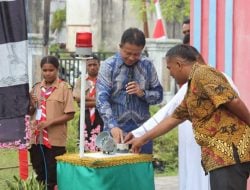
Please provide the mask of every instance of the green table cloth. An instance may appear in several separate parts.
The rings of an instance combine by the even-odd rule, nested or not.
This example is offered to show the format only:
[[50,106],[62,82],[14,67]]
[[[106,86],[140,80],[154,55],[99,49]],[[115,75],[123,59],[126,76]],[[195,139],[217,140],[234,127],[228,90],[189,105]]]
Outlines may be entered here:
[[101,153],[86,153],[82,159],[76,154],[66,154],[62,156],[57,157],[57,167],[58,189],[61,190],[154,190],[154,175],[152,163],[152,155],[142,154],[127,154],[105,155]]

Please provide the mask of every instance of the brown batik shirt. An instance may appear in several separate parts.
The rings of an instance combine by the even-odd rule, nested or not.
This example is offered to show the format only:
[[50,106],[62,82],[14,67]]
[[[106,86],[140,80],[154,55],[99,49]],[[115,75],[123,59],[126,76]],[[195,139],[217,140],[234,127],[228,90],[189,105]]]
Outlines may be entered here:
[[233,146],[236,147],[239,156],[240,162],[245,162],[250,161],[250,127],[229,111],[222,105],[231,101],[238,96],[227,81],[223,74],[208,66],[204,65],[194,64],[190,73],[188,83],[188,89],[184,99],[180,106],[174,112],[173,117],[179,119],[189,119],[192,123],[196,141],[201,146],[202,156],[202,161],[205,171],[210,171],[221,167],[235,164],[236,162],[233,156]]

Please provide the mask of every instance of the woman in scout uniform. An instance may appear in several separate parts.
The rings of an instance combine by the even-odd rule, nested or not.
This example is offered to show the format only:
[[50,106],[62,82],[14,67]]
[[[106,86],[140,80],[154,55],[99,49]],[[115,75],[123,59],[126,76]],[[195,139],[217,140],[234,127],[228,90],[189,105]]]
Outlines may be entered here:
[[56,176],[56,162],[55,157],[64,154],[66,151],[67,121],[73,119],[75,111],[74,109],[72,91],[70,85],[58,78],[58,71],[59,63],[57,58],[53,56],[47,56],[42,59],[40,64],[42,72],[43,80],[35,85],[34,86],[30,94],[30,111],[32,127],[33,131],[32,136],[32,145],[30,149],[30,157],[33,168],[37,175],[37,180],[47,185],[49,190],[52,190],[57,183]]

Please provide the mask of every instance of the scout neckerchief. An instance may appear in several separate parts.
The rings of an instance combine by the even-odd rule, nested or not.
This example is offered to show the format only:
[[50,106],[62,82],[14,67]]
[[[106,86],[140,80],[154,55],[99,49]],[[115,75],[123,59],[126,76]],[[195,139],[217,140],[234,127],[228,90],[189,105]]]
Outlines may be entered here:
[[[95,97],[96,93],[96,79],[91,79],[88,77],[87,79],[90,83],[91,86],[89,92],[88,97]],[[89,108],[90,114],[90,118],[91,124],[92,126],[95,120],[95,107],[91,107],[93,108]]]
[[[46,88],[42,86],[41,89],[41,105],[40,107],[41,111],[41,115],[40,120],[37,120],[37,124],[38,123],[45,121],[46,121],[46,102],[48,98],[52,93],[55,89],[57,87],[49,87],[47,90]],[[44,145],[48,148],[51,148],[51,144],[49,143],[48,136],[48,132],[46,128],[45,127],[42,131],[42,141]],[[35,132],[36,138],[36,143],[38,142],[38,138],[40,133],[37,129]]]

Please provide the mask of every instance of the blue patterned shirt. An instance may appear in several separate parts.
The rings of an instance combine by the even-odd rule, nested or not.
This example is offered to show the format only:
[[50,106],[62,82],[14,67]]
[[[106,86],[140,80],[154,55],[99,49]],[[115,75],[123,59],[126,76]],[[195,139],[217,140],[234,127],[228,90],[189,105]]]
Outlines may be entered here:
[[[99,72],[96,86],[97,90],[97,108],[104,122],[104,129],[109,130],[114,127],[120,127],[124,132],[129,132],[137,128],[147,120],[150,116],[149,109],[149,105],[157,104],[161,102],[163,98],[163,89],[158,79],[156,71],[154,66],[150,60],[145,57],[141,57],[139,61],[133,66],[128,66],[123,63],[120,53],[116,53],[115,55],[109,58],[102,63],[101,64]],[[145,91],[145,95],[139,98],[136,94],[130,95],[126,93],[126,84],[131,81],[135,81],[139,84],[141,89]]]

